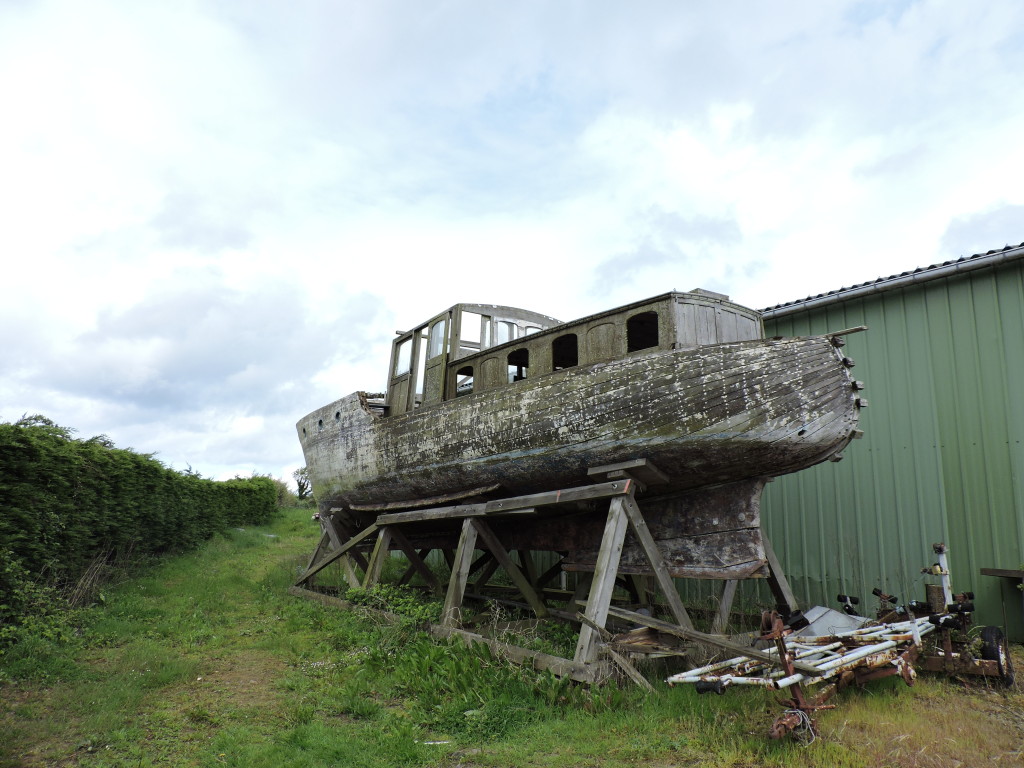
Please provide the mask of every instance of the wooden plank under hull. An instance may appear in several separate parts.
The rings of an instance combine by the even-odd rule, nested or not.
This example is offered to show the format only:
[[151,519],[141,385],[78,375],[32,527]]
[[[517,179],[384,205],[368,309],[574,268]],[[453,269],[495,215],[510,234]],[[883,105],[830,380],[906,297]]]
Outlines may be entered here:
[[[587,467],[638,458],[650,459],[670,477],[665,493],[796,471],[826,459],[847,444],[857,424],[857,402],[848,371],[828,337],[750,341],[631,356],[611,362],[557,372],[384,419],[371,411],[358,393],[310,414],[297,425],[320,510],[436,496],[466,488],[500,484],[505,493],[524,493],[585,483]],[[353,526],[369,524],[374,515],[349,513]]]

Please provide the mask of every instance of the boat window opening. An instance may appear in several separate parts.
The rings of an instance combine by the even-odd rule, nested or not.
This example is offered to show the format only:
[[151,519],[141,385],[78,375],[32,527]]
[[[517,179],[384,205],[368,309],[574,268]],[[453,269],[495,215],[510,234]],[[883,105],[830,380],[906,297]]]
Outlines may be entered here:
[[534,326],[527,326],[525,329],[525,334],[528,335],[536,333],[542,330],[540,327]]
[[487,347],[490,334],[490,318],[477,313],[462,309],[459,319],[459,340],[458,353],[455,358],[456,359],[476,353]]
[[487,316],[481,316],[481,350],[491,346],[491,317]]
[[398,347],[396,359],[396,363],[394,375],[397,376],[409,372],[411,368],[411,361],[412,339],[411,337],[401,342]]
[[447,323],[447,319],[443,319],[430,326],[427,357],[431,359],[441,354],[445,351],[445,347]]
[[496,321],[495,338],[495,344],[499,345],[517,338],[517,327],[514,322],[504,321]]
[[527,378],[527,369],[529,365],[529,351],[526,349],[518,349],[508,355],[508,379],[510,383]]
[[482,317],[480,314],[464,310],[461,312],[460,331],[460,341],[464,343],[468,342],[470,347],[481,343],[482,329]]
[[552,343],[552,362],[553,370],[557,370],[577,366],[579,362],[578,353],[578,340],[576,334],[568,334],[557,337]]
[[637,314],[627,319],[627,353],[658,346],[658,316],[656,312],[651,311]]
[[412,407],[417,408],[422,404],[424,397],[423,388],[423,384],[425,376],[425,366],[427,356],[425,346],[427,339],[426,327],[419,330],[420,340],[416,356],[416,370],[415,379],[410,388],[415,394]]
[[456,397],[467,395],[473,392],[474,377],[472,366],[467,366],[458,370],[456,374]]

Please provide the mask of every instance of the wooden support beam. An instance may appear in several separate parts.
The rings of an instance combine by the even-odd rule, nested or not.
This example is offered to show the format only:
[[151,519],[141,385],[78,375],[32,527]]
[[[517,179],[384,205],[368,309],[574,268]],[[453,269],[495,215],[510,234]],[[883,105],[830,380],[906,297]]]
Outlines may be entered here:
[[452,568],[441,619],[441,626],[456,628],[460,622],[461,609],[478,534],[477,529],[472,526],[470,519],[465,519],[463,523],[459,541],[453,561],[456,565]]
[[481,592],[489,579],[499,568],[500,564],[496,558],[487,549],[486,553],[489,558],[473,585],[474,592]]
[[584,614],[578,611],[575,617],[577,621],[588,627],[595,632],[602,642],[607,642],[611,640],[613,636],[606,628],[597,624],[591,620]]
[[398,586],[405,586],[409,584],[412,578],[417,572],[417,568],[410,563],[403,572],[397,583]]
[[545,618],[549,616],[548,609],[529,581],[511,559],[504,546],[487,523],[478,518],[469,518],[469,523],[476,529],[483,544],[489,549],[520,591],[524,599],[530,604],[538,618]]
[[[607,613],[613,617],[649,627],[656,630],[701,643],[742,656],[764,662],[782,668],[783,664],[777,655],[772,655],[759,650],[734,643],[719,636],[708,634],[692,629],[688,629],[638,613],[611,606]],[[791,663],[795,669],[819,678],[822,672],[813,666],[793,659]]]
[[361,531],[347,541],[342,547],[331,552],[314,564],[310,565],[303,574],[296,582],[297,587],[328,565],[336,561],[351,550],[361,542],[378,532],[378,525],[372,524]]
[[654,576],[666,600],[670,610],[677,623],[684,628],[692,629],[693,625],[684,606],[662,555],[633,496],[626,496],[621,499],[631,527],[642,547],[653,570]]
[[603,682],[610,674],[607,662],[602,661],[585,664],[503,643],[465,630],[434,624],[431,628],[431,634],[438,637],[456,637],[469,644],[486,644],[498,658],[506,658],[539,671],[549,671],[559,677],[567,677],[582,683],[593,684]]
[[651,684],[635,667],[625,656],[619,653],[609,646],[602,648],[632,681],[649,692],[654,692],[655,690]]
[[384,561],[390,554],[390,544],[392,537],[392,532],[389,526],[384,526],[379,529],[378,537],[370,559],[369,565],[364,575],[363,588],[369,589],[375,586],[379,580]]
[[488,495],[500,489],[500,484],[491,484],[470,489],[465,489],[452,493],[411,501],[389,502],[383,504],[369,505],[352,504],[349,508],[355,511],[375,512],[382,513],[391,510],[428,507],[436,508],[449,503]]
[[538,587],[537,580],[537,574],[535,565],[532,554],[529,550],[519,549],[518,553],[522,571],[525,577],[534,588]]
[[[304,573],[308,572],[318,560],[329,545],[330,540],[325,529],[322,528],[322,534],[308,562]],[[303,576],[296,584],[300,583],[308,577]]]
[[329,513],[325,516],[321,516],[320,520],[322,529],[326,532],[330,539],[333,548],[338,549],[342,547],[342,542],[339,537],[335,523],[335,516]]
[[762,541],[770,573],[767,579],[768,585],[776,600],[778,609],[786,613],[793,613],[800,607],[791,589],[782,567],[767,536],[762,532]]
[[489,551],[485,550],[472,562],[469,570],[470,574],[474,573],[493,559],[493,557]]
[[379,525],[387,525],[446,519],[461,519],[469,517],[494,516],[498,517],[511,514],[533,514],[536,507],[613,497],[633,492],[635,488],[635,481],[628,479],[593,485],[510,498],[475,504],[469,504],[379,515],[376,521]]
[[368,569],[368,561],[364,555],[360,551],[351,550],[348,554],[364,572]]
[[[410,560],[410,564],[403,573],[398,582],[398,586],[403,586],[409,583],[413,575],[417,574],[417,570]],[[418,550],[417,554],[421,560],[425,561],[427,557],[432,550],[429,548],[425,548]]]
[[624,477],[637,479],[645,485],[657,485],[669,482],[669,477],[646,459],[637,459],[603,466],[593,467],[588,470],[588,476],[596,478],[604,478],[608,480],[612,480]]
[[536,585],[540,590],[562,573],[562,563],[565,557],[561,555],[557,561],[536,579]]
[[711,634],[722,634],[727,628],[733,602],[736,594],[739,581],[734,579],[724,581],[720,597],[719,609],[712,625]]
[[628,480],[618,481],[541,493],[507,499],[486,502],[486,514],[491,515],[518,510],[528,510],[534,507],[615,497],[633,492],[633,483]]
[[401,531],[397,525],[387,527],[392,539],[405,554],[413,568],[418,572],[432,592],[436,595],[444,594],[444,589],[437,578],[417,552],[406,536]]
[[348,554],[340,558],[339,562],[341,566],[344,578],[349,587],[356,588],[361,586],[359,577],[354,568],[352,563],[352,559]]
[[[586,606],[584,613],[591,623],[603,628],[606,622],[628,524],[628,520],[622,496],[612,498],[605,527]],[[590,624],[582,624],[574,657],[575,662],[588,663],[596,660],[599,635]]]

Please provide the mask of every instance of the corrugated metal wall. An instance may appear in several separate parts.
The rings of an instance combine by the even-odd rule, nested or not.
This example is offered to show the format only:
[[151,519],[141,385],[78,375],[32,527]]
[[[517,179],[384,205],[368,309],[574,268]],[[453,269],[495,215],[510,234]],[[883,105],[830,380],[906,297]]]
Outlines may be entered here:
[[847,447],[844,460],[776,479],[765,491],[763,522],[798,597],[834,607],[837,592],[856,594],[873,609],[876,603],[869,593],[877,586],[904,599],[924,599],[922,567],[935,562],[931,542],[948,543],[954,591],[974,590],[981,623],[1002,624],[1004,605],[1012,638],[1023,639],[1022,594],[1008,580],[979,575],[981,567],[1020,568],[1024,554],[1024,259],[996,267],[989,267],[858,298],[841,300],[816,309],[800,309],[765,320],[766,334],[788,336],[815,334],[867,324],[869,332],[848,336],[845,353],[856,361],[853,376],[866,382],[869,406],[860,417],[865,436]]

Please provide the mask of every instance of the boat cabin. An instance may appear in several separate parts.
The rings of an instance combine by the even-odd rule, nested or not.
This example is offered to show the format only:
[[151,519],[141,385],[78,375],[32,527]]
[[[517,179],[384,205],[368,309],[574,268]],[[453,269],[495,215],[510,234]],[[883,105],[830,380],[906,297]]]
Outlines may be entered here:
[[523,380],[570,368],[614,360],[627,355],[763,338],[761,313],[729,302],[727,296],[698,289],[688,293],[670,293],[566,323],[545,315],[506,306],[459,303],[425,323],[398,335],[393,343],[385,413],[394,415],[462,396],[514,385]]

